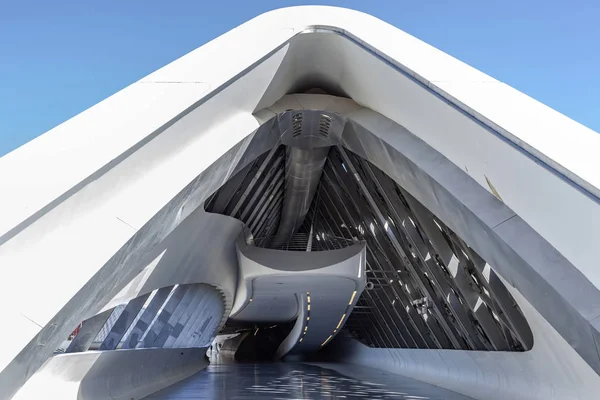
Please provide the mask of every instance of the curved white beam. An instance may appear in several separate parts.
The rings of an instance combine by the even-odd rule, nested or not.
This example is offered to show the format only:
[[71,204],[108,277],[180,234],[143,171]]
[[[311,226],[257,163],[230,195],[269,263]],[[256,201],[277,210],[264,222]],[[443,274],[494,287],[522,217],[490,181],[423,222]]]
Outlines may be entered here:
[[366,246],[364,242],[340,249],[325,251],[290,251],[274,250],[247,245],[243,240],[238,240],[239,275],[237,295],[231,317],[236,320],[248,322],[286,322],[295,320],[294,326],[277,351],[277,358],[281,358],[290,352],[299,353],[304,352],[308,353],[315,352],[328,343],[339,333],[364,289],[366,282],[365,266]]
[[[600,214],[598,210],[600,137],[592,131],[511,88],[375,18],[358,12],[328,7],[301,7],[274,11],[258,17],[172,63],[0,159],[0,177],[3,193],[0,203],[0,281],[13,283],[10,290],[0,291],[0,303],[10,330],[0,331],[0,341],[13,345],[0,351],[0,385],[8,398],[47,359],[53,349],[84,317],[96,314],[144,268],[145,255],[153,251],[176,227],[234,172],[260,123],[251,114],[276,102],[285,94],[311,83],[342,93],[409,130],[465,172],[482,187],[500,197],[505,204],[583,274],[598,289],[600,284],[595,251],[600,235]],[[585,318],[600,327],[600,307],[594,302],[585,307]],[[549,270],[548,275],[560,281],[560,272]],[[584,305],[588,292],[584,292],[577,301]],[[505,229],[519,229],[507,223]],[[528,258],[538,257],[529,250]]]

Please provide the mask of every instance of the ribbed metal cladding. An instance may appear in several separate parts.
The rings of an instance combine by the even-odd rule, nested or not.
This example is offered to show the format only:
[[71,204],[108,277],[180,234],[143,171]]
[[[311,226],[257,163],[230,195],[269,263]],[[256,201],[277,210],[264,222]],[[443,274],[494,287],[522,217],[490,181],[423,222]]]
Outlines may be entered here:
[[254,245],[284,250],[307,251],[324,251],[338,248],[363,240],[367,243],[366,271],[369,289],[364,291],[346,325],[347,331],[369,346],[391,348],[420,348],[517,351],[531,349],[533,339],[530,328],[516,303],[491,266],[440,220],[374,165],[342,147],[339,139],[346,120],[333,115],[314,111],[289,111],[277,117],[282,134],[280,146],[263,155],[224,185],[207,204],[207,210],[233,216],[242,220],[252,232]]
[[[311,110],[291,110],[276,117],[276,125],[280,132],[280,144],[257,159],[233,177],[215,193],[206,203],[206,211],[230,215],[244,222],[261,247],[296,249],[299,231],[305,220],[321,178],[322,170],[332,145],[337,144],[345,125],[346,119],[337,114]],[[330,248],[345,245],[345,239],[330,244]],[[312,250],[326,248],[317,243]],[[313,237],[316,242],[320,239]]]
[[370,289],[364,291],[346,324],[346,329],[362,342],[372,347],[395,348],[441,348],[448,349],[522,351],[531,348],[533,339],[528,324],[512,297],[488,264],[446,226],[384,173],[373,165],[340,146],[332,148],[324,168],[322,178],[309,214],[309,220],[302,228],[303,233],[310,229],[318,235],[344,237],[350,240],[365,240],[367,244],[366,271]]
[[208,199],[205,205],[207,211],[231,216],[244,222],[254,237],[273,237],[279,223],[284,196],[285,184],[285,146],[281,145],[261,155],[240,172],[235,175]]

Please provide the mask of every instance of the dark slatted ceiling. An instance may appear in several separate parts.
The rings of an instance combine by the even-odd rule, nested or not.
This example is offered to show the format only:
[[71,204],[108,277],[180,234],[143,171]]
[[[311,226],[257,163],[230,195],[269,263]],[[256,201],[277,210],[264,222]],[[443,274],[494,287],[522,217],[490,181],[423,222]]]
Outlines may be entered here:
[[[369,283],[346,324],[346,329],[368,346],[390,348],[428,348],[521,351],[532,347],[532,335],[526,321],[511,295],[487,263],[435,216],[375,166],[340,146],[331,147],[313,203],[302,226],[289,242],[278,246],[283,250],[321,251],[339,248],[363,239],[367,243],[366,272]],[[267,247],[278,227],[285,186],[285,148],[281,146],[262,156],[227,182],[207,203],[207,210],[232,216],[244,221],[254,235],[255,245]]]

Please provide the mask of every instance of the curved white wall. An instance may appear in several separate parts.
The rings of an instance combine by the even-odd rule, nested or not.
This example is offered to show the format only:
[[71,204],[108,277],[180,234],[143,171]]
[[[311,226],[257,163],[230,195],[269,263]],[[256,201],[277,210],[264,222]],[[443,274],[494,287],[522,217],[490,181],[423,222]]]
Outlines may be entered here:
[[443,350],[401,349],[373,349],[355,341],[340,340],[336,345],[337,355],[334,359],[388,371],[417,379],[467,395],[476,399],[497,400],[515,399],[532,400],[595,399],[600,390],[600,378],[555,330],[516,290],[512,289],[511,293],[517,301],[527,319],[534,334],[535,342],[531,350],[523,353]]
[[140,399],[161,389],[188,377],[206,367],[208,362],[204,355],[207,348],[195,349],[154,349],[124,350],[100,352],[89,352],[59,355],[49,359],[18,393],[14,398],[20,400],[43,399],[104,400],[108,399],[121,400]]
[[[512,232],[531,227],[556,251],[547,254],[567,261],[580,272],[562,280],[561,270],[550,263],[544,273],[577,310],[578,318],[588,321],[594,329],[576,334],[586,335],[584,343],[593,343],[600,326],[600,304],[595,293],[600,286],[595,250],[600,237],[600,214],[598,204],[600,136],[530,98],[381,21],[358,12],[328,7],[304,7],[279,10],[259,16],[143,79],[0,159],[0,180],[3,190],[0,206],[0,280],[11,284],[0,293],[4,324],[12,328],[0,331],[0,341],[12,344],[0,350],[0,398],[8,398],[21,386],[80,321],[98,312],[148,265],[146,258],[191,213],[233,173],[260,124],[252,114],[274,103],[288,91],[314,81],[340,92],[407,129],[461,169],[490,194],[489,179],[504,202],[517,216],[504,225],[504,211],[488,215],[497,235],[511,236]],[[532,263],[542,264],[545,258],[512,242],[509,247]],[[368,126],[369,116],[359,110],[355,116]],[[593,285],[573,292],[581,278]],[[478,205],[462,198],[472,208]],[[382,137],[392,143],[397,138]],[[574,311],[566,308],[567,318]]]

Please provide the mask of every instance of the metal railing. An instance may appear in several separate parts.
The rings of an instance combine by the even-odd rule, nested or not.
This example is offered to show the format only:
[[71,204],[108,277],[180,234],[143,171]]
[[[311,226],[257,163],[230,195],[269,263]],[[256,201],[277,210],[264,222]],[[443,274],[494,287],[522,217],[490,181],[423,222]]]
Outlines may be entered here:
[[283,243],[277,243],[274,236],[259,237],[247,240],[247,244],[262,248],[291,251],[324,251],[341,249],[355,244],[357,241],[350,239],[329,235],[325,233],[315,233],[311,234],[301,233],[296,233],[287,241]]

